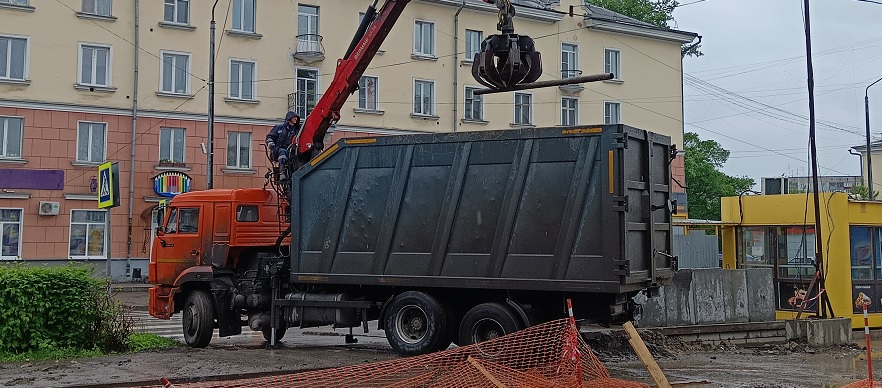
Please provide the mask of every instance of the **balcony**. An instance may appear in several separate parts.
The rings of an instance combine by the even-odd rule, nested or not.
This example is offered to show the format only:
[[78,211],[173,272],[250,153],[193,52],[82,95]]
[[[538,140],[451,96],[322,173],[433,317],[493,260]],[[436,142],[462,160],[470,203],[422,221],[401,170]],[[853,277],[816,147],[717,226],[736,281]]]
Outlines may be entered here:
[[297,48],[293,55],[295,59],[300,60],[308,64],[315,62],[325,60],[324,49],[322,43],[322,36],[317,34],[303,34],[301,35],[297,35]]
[[304,121],[308,114],[314,109],[322,94],[306,92],[297,92],[288,94],[288,110],[297,113]]
[[[571,94],[576,94],[584,90],[584,86],[581,84],[572,84],[568,85],[564,85],[558,86],[563,92]],[[561,70],[561,79],[565,79],[577,77],[581,76],[583,72],[580,70]]]

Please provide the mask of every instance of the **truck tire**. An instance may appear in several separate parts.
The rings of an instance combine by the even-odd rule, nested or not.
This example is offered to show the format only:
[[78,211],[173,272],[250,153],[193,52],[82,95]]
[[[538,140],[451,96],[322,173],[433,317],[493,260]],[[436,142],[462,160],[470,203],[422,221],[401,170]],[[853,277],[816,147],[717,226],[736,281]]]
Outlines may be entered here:
[[[287,330],[287,324],[284,320],[280,318],[280,327],[276,331],[276,341],[281,341],[285,334]],[[271,324],[267,327],[263,328],[262,332],[264,338],[268,343],[271,341],[272,329]]]
[[514,312],[506,305],[499,303],[484,303],[476,306],[471,309],[464,315],[459,330],[458,345],[465,346],[499,337],[523,329],[524,325]]
[[182,319],[183,333],[186,344],[195,348],[201,348],[205,347],[210,343],[214,329],[214,311],[210,297],[207,292],[200,290],[195,290],[190,292],[185,302],[182,313]]
[[409,356],[425,354],[436,351],[444,339],[448,322],[448,315],[441,304],[433,297],[425,293],[416,291],[407,291],[396,296],[392,301],[384,317],[386,337],[393,350],[402,355]]

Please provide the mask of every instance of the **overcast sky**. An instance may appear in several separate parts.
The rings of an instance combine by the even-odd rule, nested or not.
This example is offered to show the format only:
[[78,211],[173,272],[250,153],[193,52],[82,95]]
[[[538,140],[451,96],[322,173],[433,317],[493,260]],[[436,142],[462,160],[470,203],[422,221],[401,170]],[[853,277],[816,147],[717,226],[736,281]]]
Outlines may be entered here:
[[[805,41],[802,12],[802,0],[705,0],[690,4],[697,0],[680,0],[683,5],[674,12],[678,28],[703,35],[702,57],[684,59],[685,131],[698,133],[701,139],[714,139],[731,151],[731,157],[723,169],[727,174],[755,178],[759,190],[759,178],[786,175],[795,176],[810,175],[808,160],[808,96],[806,78]],[[860,175],[860,157],[849,155],[848,148],[865,143],[864,92],[868,85],[882,76],[882,5],[854,0],[812,0],[810,7],[815,84],[815,99],[820,172],[825,175]],[[869,90],[871,127],[874,138],[878,139],[882,129],[882,81]]]

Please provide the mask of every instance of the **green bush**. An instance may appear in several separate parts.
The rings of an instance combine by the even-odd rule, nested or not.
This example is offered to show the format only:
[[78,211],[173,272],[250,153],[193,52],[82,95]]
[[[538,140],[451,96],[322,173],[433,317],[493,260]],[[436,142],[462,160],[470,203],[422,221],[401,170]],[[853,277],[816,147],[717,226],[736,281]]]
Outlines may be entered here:
[[63,349],[99,350],[105,352],[126,350],[133,319],[126,314],[121,305],[112,301],[106,293],[106,282],[93,277],[91,268],[77,266],[41,267],[15,264],[11,265],[0,265],[0,352],[15,354],[31,352],[46,352]]

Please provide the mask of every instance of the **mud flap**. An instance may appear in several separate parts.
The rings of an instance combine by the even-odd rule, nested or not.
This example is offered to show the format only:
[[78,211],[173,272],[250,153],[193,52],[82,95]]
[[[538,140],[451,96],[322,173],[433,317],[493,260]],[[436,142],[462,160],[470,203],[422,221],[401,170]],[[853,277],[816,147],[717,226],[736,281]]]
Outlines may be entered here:
[[224,337],[241,334],[242,330],[242,325],[239,313],[233,307],[233,293],[232,289],[234,286],[231,280],[227,278],[215,278],[211,284],[211,290],[217,323],[219,337]]

